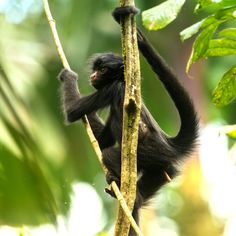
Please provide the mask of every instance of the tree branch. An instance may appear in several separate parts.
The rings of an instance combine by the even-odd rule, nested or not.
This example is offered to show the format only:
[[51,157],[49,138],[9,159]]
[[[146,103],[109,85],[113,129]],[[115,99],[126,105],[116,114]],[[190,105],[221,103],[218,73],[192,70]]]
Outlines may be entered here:
[[[64,53],[58,34],[56,28],[56,23],[52,16],[49,5],[47,0],[43,0],[44,9],[49,23],[56,47],[58,53],[63,65],[65,69],[71,70],[68,62]],[[127,205],[116,183],[113,181],[111,184],[111,186],[121,207],[127,218],[130,222],[131,224],[138,236],[142,236],[142,234],[138,226],[134,220],[128,206]],[[105,173],[107,173],[107,170],[102,161],[102,153],[100,149],[99,145],[94,135],[90,125],[86,116],[83,117],[83,122],[85,126],[88,135],[91,143],[94,149],[100,163]]]
[[[122,142],[122,149],[121,183],[121,192],[125,199],[130,211],[132,212],[136,197],[137,173],[137,155],[138,133],[141,105],[140,78],[140,73],[139,54],[137,42],[136,24],[135,23],[134,16],[131,14],[124,19],[123,22],[121,18],[122,38],[122,48],[125,67],[125,86],[126,84],[123,112],[123,119]],[[119,208],[115,231],[115,236],[124,236],[128,235],[130,228],[130,223],[120,206]],[[120,0],[120,6],[134,6],[134,0]]]

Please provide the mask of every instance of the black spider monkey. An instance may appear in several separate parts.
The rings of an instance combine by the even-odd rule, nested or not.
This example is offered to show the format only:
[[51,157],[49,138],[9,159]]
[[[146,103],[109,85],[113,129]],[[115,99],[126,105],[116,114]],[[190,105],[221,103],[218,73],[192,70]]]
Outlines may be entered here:
[[[138,223],[138,212],[141,206],[147,202],[167,181],[166,172],[172,179],[179,173],[177,165],[187,157],[194,150],[198,134],[198,119],[192,102],[188,94],[179,82],[176,77],[163,60],[159,54],[157,54],[140,30],[138,29],[137,37],[139,49],[165,87],[173,101],[179,113],[181,124],[178,134],[174,137],[170,137],[163,132],[154,119],[144,104],[142,104],[137,153],[137,166],[139,177],[137,184],[137,193],[136,200],[133,212],[133,216]],[[90,79],[92,85],[97,91],[89,95],[81,97],[77,87],[77,75],[73,72],[64,69],[59,76],[61,83],[64,108],[66,117],[69,122],[73,122],[78,120],[87,115],[93,131],[96,138],[102,151],[103,161],[109,172],[107,176],[107,181],[109,184],[114,180],[120,186],[121,147],[123,106],[125,85],[124,76],[124,66],[122,58],[112,53],[102,53],[95,56],[92,63],[92,72]],[[118,23],[122,17],[124,17],[131,13],[135,15],[138,11],[137,8],[129,6],[116,8],[113,12],[113,16]],[[100,120],[95,111],[109,106],[110,112],[105,124]],[[136,235],[132,228],[129,235]],[[117,142],[118,146],[114,146]]]

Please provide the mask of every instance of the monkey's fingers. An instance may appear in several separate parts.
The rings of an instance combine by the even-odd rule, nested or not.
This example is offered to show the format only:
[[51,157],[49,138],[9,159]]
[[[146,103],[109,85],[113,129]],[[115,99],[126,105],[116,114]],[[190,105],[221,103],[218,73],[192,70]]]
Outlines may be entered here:
[[116,196],[114,192],[110,187],[107,187],[104,189],[106,193],[108,193],[111,197],[116,198]]
[[73,71],[66,69],[61,69],[63,70],[59,73],[58,78],[61,82],[62,82],[68,79],[72,79],[76,80],[78,79],[78,75]]

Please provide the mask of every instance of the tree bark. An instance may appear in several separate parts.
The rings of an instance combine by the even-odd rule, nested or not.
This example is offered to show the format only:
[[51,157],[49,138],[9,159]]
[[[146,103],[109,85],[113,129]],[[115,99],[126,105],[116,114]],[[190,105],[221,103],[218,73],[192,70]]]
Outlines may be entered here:
[[[138,133],[141,105],[140,78],[140,73],[139,54],[137,42],[136,25],[133,13],[121,21],[122,37],[122,51],[125,68],[125,96],[123,110],[123,119],[122,140],[121,161],[122,159],[121,174],[121,192],[131,212],[132,212],[134,206],[136,195],[137,171],[137,155]],[[128,219],[125,215],[121,207],[119,207],[115,230],[115,236],[124,236],[128,235],[130,227],[130,223]],[[134,0],[120,0],[120,6],[134,6]]]

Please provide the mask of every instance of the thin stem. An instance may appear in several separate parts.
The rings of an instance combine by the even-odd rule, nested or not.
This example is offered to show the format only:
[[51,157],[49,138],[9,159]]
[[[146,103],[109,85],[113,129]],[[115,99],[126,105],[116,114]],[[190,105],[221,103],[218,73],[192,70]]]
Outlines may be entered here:
[[49,5],[47,0],[43,0],[44,9],[48,20],[48,22],[50,26],[54,40],[56,47],[58,53],[63,65],[65,69],[71,70],[68,62],[65,55],[59,38],[56,27],[56,23],[52,16]]
[[114,181],[111,184],[113,190],[116,196],[118,201],[119,201],[120,205],[126,216],[129,220],[134,230],[137,234],[139,236],[144,236],[141,231],[137,224],[136,223],[130,211],[122,194],[121,194],[119,189]]

